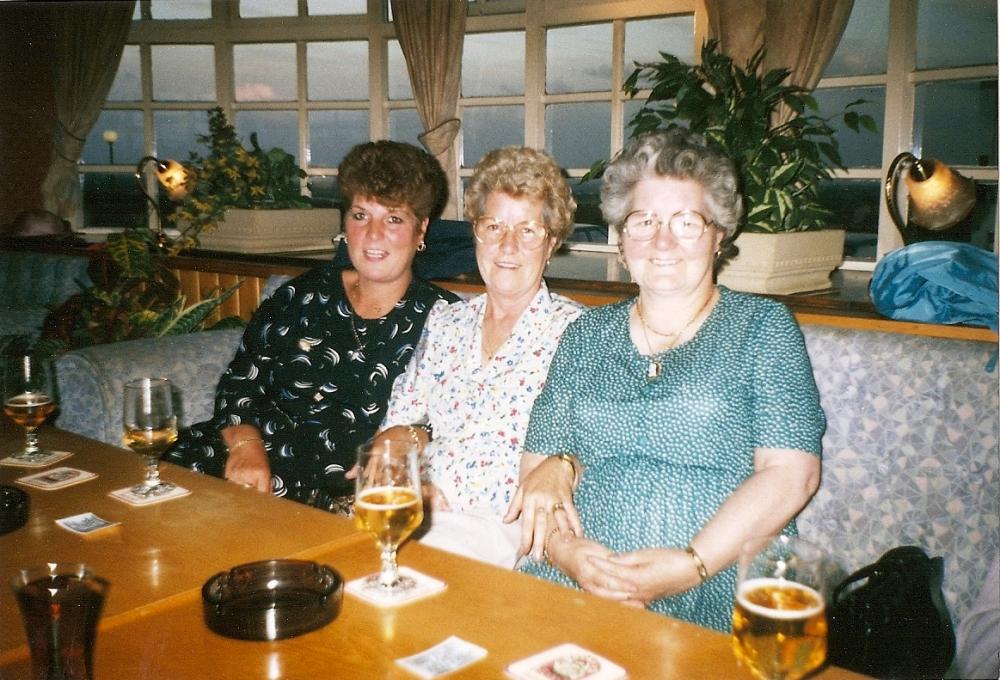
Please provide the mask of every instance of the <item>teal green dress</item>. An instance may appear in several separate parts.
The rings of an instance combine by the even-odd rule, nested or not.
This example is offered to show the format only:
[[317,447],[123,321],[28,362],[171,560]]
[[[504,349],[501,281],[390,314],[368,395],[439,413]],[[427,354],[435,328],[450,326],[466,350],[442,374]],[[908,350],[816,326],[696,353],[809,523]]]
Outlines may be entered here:
[[[545,455],[572,451],[586,468],[574,498],[587,536],[618,552],[657,547],[684,548],[726,500],[753,472],[755,448],[768,447],[796,449],[819,455],[825,420],[802,335],[789,310],[775,301],[719,287],[720,299],[692,340],[656,356],[663,368],[658,379],[647,378],[650,358],[641,356],[629,337],[628,318],[634,298],[587,311],[566,329],[553,359],[545,387],[532,409],[525,450]],[[729,631],[736,576],[734,565],[687,592],[653,601],[648,607],[655,611],[723,631]],[[556,568],[537,562],[526,562],[521,570],[568,585],[576,584]],[[792,522],[784,531],[795,532]]]

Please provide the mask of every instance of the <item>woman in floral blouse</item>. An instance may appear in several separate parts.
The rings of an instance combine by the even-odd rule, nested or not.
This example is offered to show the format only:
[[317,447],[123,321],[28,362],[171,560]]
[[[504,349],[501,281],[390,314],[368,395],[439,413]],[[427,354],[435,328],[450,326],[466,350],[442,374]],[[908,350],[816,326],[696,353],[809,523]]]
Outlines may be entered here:
[[466,195],[466,217],[473,223],[478,267],[487,292],[466,302],[434,308],[410,365],[394,386],[381,436],[409,440],[416,436],[423,446],[423,464],[431,513],[430,528],[423,542],[509,567],[517,560],[518,526],[501,522],[516,488],[524,435],[533,403],[543,385],[553,353],[564,328],[581,313],[581,305],[549,291],[541,277],[550,257],[571,232],[575,202],[555,160],[545,152],[528,148],[507,147],[489,152],[476,167]]
[[435,158],[409,144],[381,141],[356,146],[339,167],[338,185],[347,202],[344,227],[352,268],[324,264],[286,283],[259,308],[248,325],[236,355],[219,382],[213,419],[187,429],[165,459],[284,497],[334,510],[349,510],[352,486],[343,473],[354,465],[357,446],[373,435],[382,419],[393,381],[405,369],[431,309],[457,297],[413,276],[411,267],[416,251],[422,249],[429,218],[440,210],[447,192],[445,175]]

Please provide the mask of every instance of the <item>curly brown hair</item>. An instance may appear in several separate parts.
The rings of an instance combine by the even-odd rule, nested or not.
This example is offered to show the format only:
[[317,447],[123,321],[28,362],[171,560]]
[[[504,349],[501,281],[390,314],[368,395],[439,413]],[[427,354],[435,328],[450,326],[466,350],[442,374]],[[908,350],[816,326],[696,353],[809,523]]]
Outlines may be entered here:
[[340,164],[338,171],[338,185],[341,193],[350,204],[355,197],[364,196],[373,198],[386,206],[410,208],[419,220],[438,218],[447,201],[448,188],[446,175],[437,160],[428,153],[410,144],[386,140],[379,140],[358,145],[352,148]]
[[555,248],[559,247],[573,231],[576,202],[558,164],[550,154],[544,151],[527,147],[507,146],[488,152],[477,164],[465,194],[465,218],[473,222],[483,214],[489,193],[499,192],[518,198],[526,197],[540,200],[543,205],[543,217],[550,234],[556,238]]

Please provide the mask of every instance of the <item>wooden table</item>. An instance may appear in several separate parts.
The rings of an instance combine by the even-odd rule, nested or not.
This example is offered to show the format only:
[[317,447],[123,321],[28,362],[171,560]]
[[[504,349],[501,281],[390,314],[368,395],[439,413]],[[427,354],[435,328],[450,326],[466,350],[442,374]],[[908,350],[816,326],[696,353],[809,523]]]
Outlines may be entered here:
[[[394,660],[422,651],[453,635],[487,648],[488,656],[448,678],[502,678],[507,664],[563,642],[575,642],[624,666],[633,678],[750,678],[749,673],[736,665],[728,636],[646,611],[636,610],[564,587],[462,558],[411,542],[400,551],[400,562],[448,583],[446,591],[401,607],[382,609],[345,594],[341,616],[322,629],[274,643],[233,640],[212,633],[203,625],[200,585],[215,572],[244,561],[291,555],[332,565],[349,581],[378,570],[378,555],[371,537],[356,533],[349,521],[165,465],[164,477],[192,488],[192,496],[137,510],[106,497],[106,493],[140,477],[141,460],[98,443],[48,430],[42,443],[78,451],[66,463],[101,473],[99,479],[60,491],[31,493],[35,508],[28,526],[0,539],[0,564],[4,578],[20,564],[44,561],[49,557],[87,561],[113,583],[96,645],[94,674],[97,680],[142,678],[215,679],[413,678]],[[27,652],[9,588],[2,593],[0,680],[26,677],[28,667]],[[82,539],[54,525],[52,518],[86,510],[124,522],[116,534]],[[815,677],[830,680],[862,677],[830,667]],[[0,479],[6,483],[21,473],[0,467]]]

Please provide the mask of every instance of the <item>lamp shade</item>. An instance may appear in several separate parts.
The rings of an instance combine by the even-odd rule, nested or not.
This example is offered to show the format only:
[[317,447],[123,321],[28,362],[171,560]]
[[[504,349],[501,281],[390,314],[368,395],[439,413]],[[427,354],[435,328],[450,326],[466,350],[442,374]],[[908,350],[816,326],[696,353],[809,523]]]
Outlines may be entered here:
[[908,221],[918,227],[932,231],[941,231],[955,226],[970,213],[975,203],[975,186],[972,180],[960,175],[937,159],[918,159],[910,153],[902,153],[895,158],[890,166],[886,181],[885,192],[890,215],[898,228],[904,231],[906,222],[900,217],[896,197],[899,175],[903,174],[909,197]]
[[158,162],[156,166],[156,174],[158,181],[167,189],[169,200],[178,201],[186,197],[193,187],[194,181],[192,173],[180,163],[174,160],[168,160],[164,162]]

